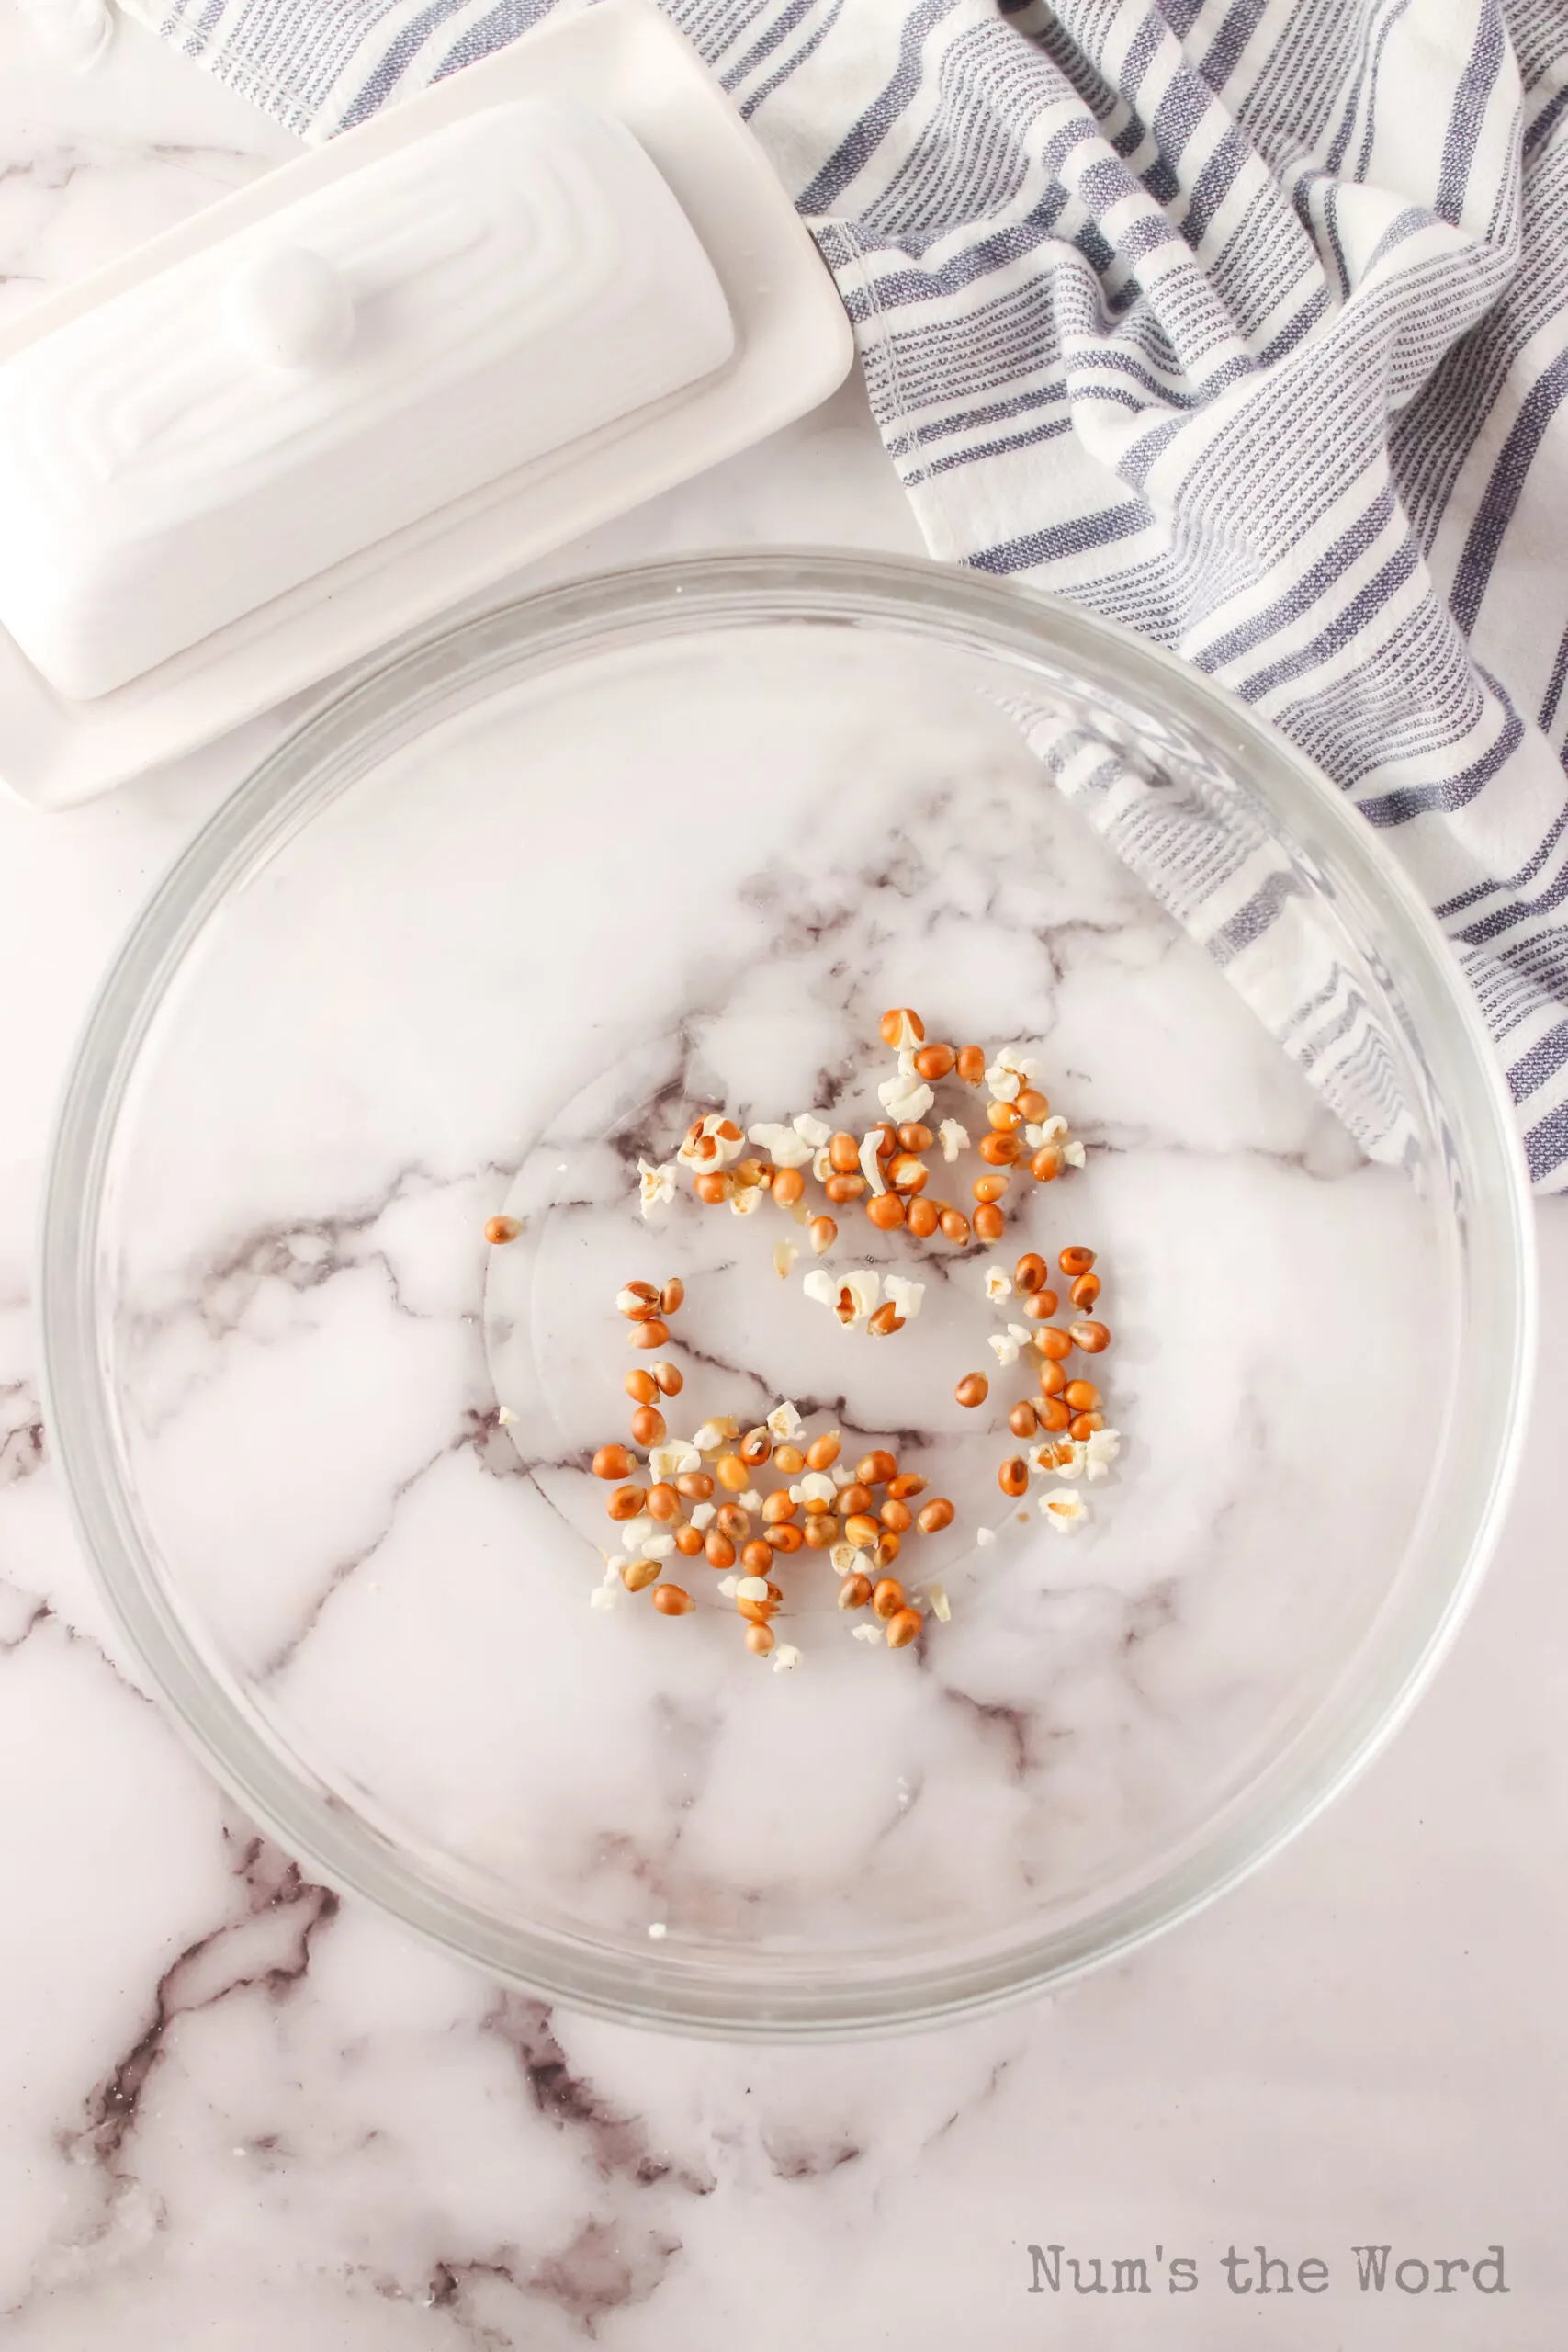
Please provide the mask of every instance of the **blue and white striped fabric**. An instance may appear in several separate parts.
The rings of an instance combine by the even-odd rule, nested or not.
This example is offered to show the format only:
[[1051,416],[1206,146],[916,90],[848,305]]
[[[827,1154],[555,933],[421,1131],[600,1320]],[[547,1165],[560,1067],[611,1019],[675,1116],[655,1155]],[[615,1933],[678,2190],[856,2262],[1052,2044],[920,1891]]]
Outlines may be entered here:
[[[1176,649],[1274,720],[1337,781],[1415,875],[1467,968],[1507,1069],[1537,1183],[1568,1183],[1568,0],[663,0],[747,115],[816,234],[854,321],[878,423],[935,555],[1038,582]],[[547,0],[134,0],[167,38],[301,133],[323,138],[527,31]]]

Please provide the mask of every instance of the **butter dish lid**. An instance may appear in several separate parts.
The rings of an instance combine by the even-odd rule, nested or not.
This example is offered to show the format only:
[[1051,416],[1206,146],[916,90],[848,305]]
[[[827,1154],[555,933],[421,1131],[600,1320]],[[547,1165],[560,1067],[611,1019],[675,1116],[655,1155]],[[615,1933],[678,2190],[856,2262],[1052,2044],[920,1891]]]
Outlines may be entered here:
[[848,371],[853,337],[831,280],[760,148],[692,49],[647,0],[598,0],[271,175],[0,331],[0,778],[39,806],[62,807],[198,747],[491,589],[523,563],[764,436],[827,397]]

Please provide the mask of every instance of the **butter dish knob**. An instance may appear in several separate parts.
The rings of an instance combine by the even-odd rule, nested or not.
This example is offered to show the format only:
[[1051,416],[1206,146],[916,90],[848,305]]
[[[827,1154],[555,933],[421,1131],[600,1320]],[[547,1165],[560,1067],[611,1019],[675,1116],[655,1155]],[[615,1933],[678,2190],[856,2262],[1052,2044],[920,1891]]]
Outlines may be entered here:
[[237,262],[224,288],[224,307],[230,335],[236,347],[249,358],[269,368],[296,370],[320,367],[338,356],[350,341],[354,321],[353,303],[342,276],[323,256],[305,247],[269,246],[252,252]]

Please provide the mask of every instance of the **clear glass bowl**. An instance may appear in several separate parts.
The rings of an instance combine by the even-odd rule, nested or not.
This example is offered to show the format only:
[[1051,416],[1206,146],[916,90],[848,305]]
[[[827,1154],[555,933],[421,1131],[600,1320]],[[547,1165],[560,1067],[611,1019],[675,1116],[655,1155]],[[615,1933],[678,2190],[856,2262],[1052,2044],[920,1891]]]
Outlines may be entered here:
[[[60,1121],[46,1215],[44,1301],[53,1431],[92,1558],[154,1686],[242,1804],[316,1871],[500,1975],[586,2009],[746,2037],[859,2032],[997,2003],[1125,1950],[1233,1882],[1325,1803],[1410,1702],[1481,1572],[1517,1455],[1529,1357],[1529,1227],[1509,1112],[1477,1017],[1435,928],[1371,831],[1284,742],[1195,673],[1088,616],[1013,587],[922,563],[784,553],[664,565],[550,591],[404,650],[310,720],[222,808],[152,898],[92,1013]],[[689,1294],[666,1351],[688,1370],[673,1423],[795,1399],[857,1450],[887,1439],[953,1496],[958,1519],[909,1574],[945,1582],[953,1613],[901,1654],[855,1640],[823,1555],[784,1561],[792,1673],[749,1655],[711,1570],[692,1563],[693,1615],[590,1606],[612,1535],[587,1456],[626,1430],[619,1283],[683,1271]],[[889,1062],[876,1023],[895,1004],[917,1006],[934,1036],[1028,1047],[1089,1159],[1053,1184],[1016,1186],[995,1256],[876,1234],[852,1208],[829,1264],[877,1262],[927,1281],[928,1311],[890,1340],[844,1330],[772,1261],[800,1230],[773,1201],[749,1220],[681,1198],[643,1223],[636,1159],[668,1160],[697,1110],[866,1125]],[[1007,1405],[1032,1378],[995,1364],[984,1265],[1076,1241],[1099,1250],[1114,1346],[1094,1363],[1125,1449],[1070,1542],[998,1490]],[[513,1250],[486,1250],[480,1227],[512,1197],[528,1220]],[[934,1112],[985,1125],[981,1102],[950,1082]],[[953,1381],[988,1369],[987,1408],[964,1414]]]

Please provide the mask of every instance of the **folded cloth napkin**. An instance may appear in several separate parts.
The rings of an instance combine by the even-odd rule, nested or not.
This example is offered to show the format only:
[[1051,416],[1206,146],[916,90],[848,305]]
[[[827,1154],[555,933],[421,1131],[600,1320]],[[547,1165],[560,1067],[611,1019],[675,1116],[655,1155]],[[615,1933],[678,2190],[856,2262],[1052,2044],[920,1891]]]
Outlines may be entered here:
[[[1468,973],[1508,1072],[1534,1181],[1568,1187],[1568,0],[662,0],[750,119],[816,236],[854,322],[876,419],[934,555],[1047,586],[1175,649],[1270,718],[1352,797],[1417,880]],[[172,42],[299,132],[322,139],[528,31],[551,0],[130,0]]]

